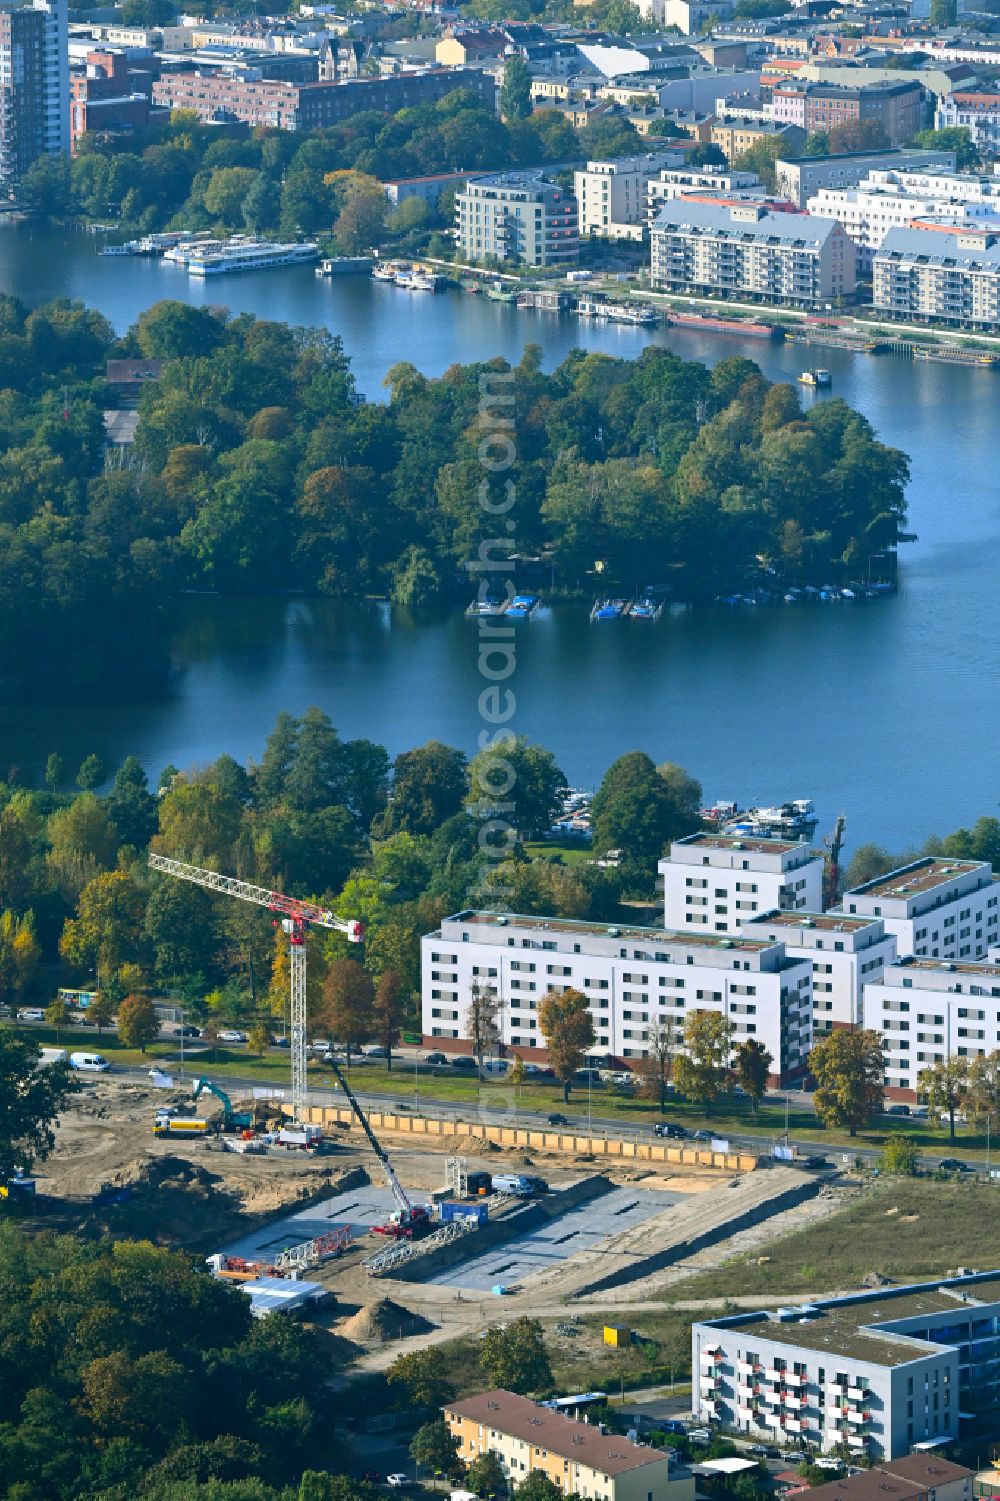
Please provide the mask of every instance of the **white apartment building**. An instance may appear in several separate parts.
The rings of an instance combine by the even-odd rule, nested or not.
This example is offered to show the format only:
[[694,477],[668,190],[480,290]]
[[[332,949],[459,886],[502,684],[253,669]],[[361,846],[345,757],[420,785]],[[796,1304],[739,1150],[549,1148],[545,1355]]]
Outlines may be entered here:
[[808,308],[832,306],[835,299],[853,296],[856,284],[856,250],[841,226],[834,220],[770,210],[766,204],[734,198],[685,197],[665,204],[658,213],[651,232],[652,287],[671,292],[743,297],[774,305]]
[[727,168],[708,166],[697,168],[679,166],[662,170],[646,184],[646,222],[651,227],[662,205],[687,194],[705,191],[723,194],[733,193],[766,195],[764,187],[755,173]]
[[994,92],[956,91],[949,95],[939,97],[936,102],[934,125],[937,130],[957,127],[969,130],[972,141],[979,150],[994,153],[1000,148],[1000,94]]
[[[808,200],[823,188],[842,188],[856,186],[880,169],[905,170],[911,168],[931,167],[953,172],[956,166],[955,152],[923,151],[912,147],[872,152],[837,153],[821,157],[798,157],[779,160],[776,164],[777,194],[790,200],[799,208],[805,208]],[[917,191],[927,191],[922,187]]]
[[539,267],[575,263],[579,253],[578,209],[575,198],[537,174],[512,172],[490,175],[468,183],[455,199],[457,245],[461,256],[470,261],[482,261]]
[[807,201],[808,214],[838,220],[858,251],[858,270],[866,273],[870,271],[874,257],[892,228],[909,227],[914,220],[927,217],[946,216],[953,222],[992,220],[992,229],[1000,229],[1000,222],[994,219],[1000,209],[1000,182],[993,200],[967,201],[946,196],[920,195],[886,183],[875,185],[864,184],[854,189],[822,189]]
[[45,99],[44,109],[45,153],[53,155],[70,153],[69,72],[68,19],[67,0],[33,0],[33,8],[44,13]]
[[872,260],[873,305],[880,314],[904,322],[925,322],[994,333],[1000,326],[1000,228],[994,219],[989,225],[925,223],[890,230]]
[[[1000,1274],[994,1271],[824,1300],[807,1305],[738,1314],[692,1325],[693,1411],[700,1419],[770,1440],[830,1450],[842,1444],[880,1464],[889,1461],[913,1468],[912,1445],[957,1438],[962,1411],[977,1411],[996,1401],[1000,1384]],[[959,1468],[932,1454],[921,1454],[918,1462],[941,1468],[929,1472],[926,1483],[931,1495],[945,1501]]]
[[545,1057],[545,1041],[538,1024],[537,1009],[546,993],[576,989],[587,995],[596,1037],[591,1056],[597,1062],[638,1060],[647,1054],[650,1030],[671,1022],[679,1031],[689,1011],[710,1010],[722,1013],[732,1023],[734,1047],[752,1036],[772,1053],[774,1083],[802,1076],[812,1040],[812,964],[805,955],[788,956],[783,944],[758,939],[673,933],[650,927],[620,927],[559,919],[466,910],[444,920],[439,930],[421,938],[423,1044],[452,1052],[469,1052],[468,1013],[474,985],[491,989],[499,1001],[497,1024],[503,1046],[529,1059]]
[[991,944],[998,942],[998,906],[1000,887],[988,862],[925,857],[845,892],[836,914],[883,918],[886,932],[896,937],[898,955],[956,960],[984,958]]
[[700,833],[672,842],[668,856],[657,864],[664,886],[664,925],[668,931],[703,934],[742,934],[743,925],[775,910],[803,914],[822,910],[823,859],[804,843],[778,839]]
[[917,1099],[920,1073],[938,1062],[954,1057],[971,1059],[1000,1049],[1000,965],[984,962],[954,962],[908,957],[888,967],[880,981],[866,986],[864,997],[865,1024],[884,1033],[886,1093],[893,1098],[911,1101]]
[[838,1027],[861,1025],[864,1019],[864,986],[880,981],[886,969],[896,958],[896,939],[886,932],[882,918],[850,917],[837,913],[775,911],[741,924],[741,935],[784,943],[787,952],[807,954],[811,959],[813,972],[813,1040]]
[[574,189],[579,211],[580,235],[610,238],[641,238],[645,217],[647,184],[665,168],[679,166],[684,159],[679,152],[667,152],[603,161],[589,161],[584,169],[574,172]]

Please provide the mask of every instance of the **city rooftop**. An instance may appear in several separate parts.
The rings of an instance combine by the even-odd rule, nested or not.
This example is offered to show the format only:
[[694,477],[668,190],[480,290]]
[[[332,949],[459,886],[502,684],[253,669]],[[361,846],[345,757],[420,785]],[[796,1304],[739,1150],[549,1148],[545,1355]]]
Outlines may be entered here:
[[620,926],[576,920],[491,912],[469,909],[442,919],[442,923],[460,923],[498,929],[513,927],[541,932],[558,932],[605,938],[609,937],[681,947],[757,952],[773,947],[767,941],[739,936],[680,933],[649,926]]
[[952,880],[957,876],[973,873],[983,868],[983,862],[933,857],[929,856],[848,890],[844,898],[860,894],[890,898],[903,899],[929,891]]

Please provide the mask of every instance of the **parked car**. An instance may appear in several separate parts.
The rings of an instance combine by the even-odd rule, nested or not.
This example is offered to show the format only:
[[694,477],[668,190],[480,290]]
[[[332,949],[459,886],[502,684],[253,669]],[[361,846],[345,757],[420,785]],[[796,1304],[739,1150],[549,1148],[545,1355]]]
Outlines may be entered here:
[[458,1069],[477,1069],[477,1064],[476,1059],[468,1055],[459,1055],[452,1059],[452,1067]]
[[182,1026],[177,1029],[177,1036],[185,1038],[197,1038],[201,1037],[201,1030],[196,1026],[188,1024]]
[[960,1160],[952,1158],[944,1158],[939,1161],[939,1170],[949,1172],[966,1172],[970,1171],[969,1166]]
[[547,1124],[554,1126],[567,1126],[569,1123],[567,1118],[563,1113],[554,1112],[547,1115]]
[[11,1009],[6,1003],[0,1003],[0,1018],[9,1018],[11,1015]]
[[706,1445],[712,1442],[713,1436],[708,1428],[700,1427],[687,1430],[687,1435],[690,1441],[697,1444],[702,1444]]
[[781,1458],[780,1450],[775,1446],[763,1444],[752,1444],[747,1447],[745,1452],[749,1455],[767,1460],[772,1460]]
[[393,1472],[386,1476],[385,1484],[390,1488],[397,1489],[406,1487],[409,1483],[409,1478],[404,1474],[400,1472]]
[[37,1008],[20,1009],[17,1013],[17,1020],[25,1022],[40,1022],[44,1021],[44,1010]]
[[226,1030],[218,1032],[218,1041],[223,1043],[242,1044],[247,1042],[247,1034],[238,1030]]
[[819,1155],[810,1155],[801,1160],[799,1164],[802,1168],[810,1170],[821,1170],[829,1168],[831,1164],[825,1156]]
[[426,1056],[425,1063],[432,1065],[441,1065],[446,1063],[446,1058],[444,1054],[440,1052],[432,1052]]
[[808,1457],[805,1452],[796,1450],[785,1451],[782,1457],[788,1464],[795,1465],[799,1465],[806,1462]]
[[840,1472],[843,1468],[841,1461],[825,1456],[821,1456],[810,1461],[815,1467],[825,1471]]
[[375,1045],[364,1048],[365,1055],[372,1058],[387,1058],[389,1055],[389,1049],[381,1045]]
[[279,1048],[286,1049],[290,1047],[290,1041],[287,1036],[274,1038],[274,1046]]
[[688,1135],[687,1129],[681,1125],[673,1122],[656,1122],[653,1127],[654,1133],[657,1137],[679,1139],[685,1139]]
[[909,1105],[902,1103],[897,1103],[885,1107],[883,1114],[889,1116],[911,1116],[911,1109]]
[[714,1133],[708,1130],[703,1129],[692,1132],[692,1140],[699,1142],[711,1142],[714,1138]]

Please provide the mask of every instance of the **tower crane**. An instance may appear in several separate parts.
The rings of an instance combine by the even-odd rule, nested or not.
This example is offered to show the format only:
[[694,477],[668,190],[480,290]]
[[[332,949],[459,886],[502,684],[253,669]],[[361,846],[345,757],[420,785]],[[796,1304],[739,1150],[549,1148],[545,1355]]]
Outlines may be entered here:
[[295,1118],[302,1121],[308,1104],[307,1088],[306,1005],[306,932],[309,924],[345,933],[351,943],[361,943],[364,937],[364,925],[356,920],[345,920],[318,904],[289,897],[281,893],[156,853],[151,853],[148,860],[151,868],[210,890],[252,903],[270,911],[290,940],[290,994],[292,1101]]
[[397,1207],[387,1224],[373,1227],[377,1232],[397,1239],[418,1237],[434,1227],[431,1216],[425,1206],[413,1204],[397,1177],[387,1153],[380,1143],[337,1061],[329,1057],[325,1063],[335,1074],[380,1164]]

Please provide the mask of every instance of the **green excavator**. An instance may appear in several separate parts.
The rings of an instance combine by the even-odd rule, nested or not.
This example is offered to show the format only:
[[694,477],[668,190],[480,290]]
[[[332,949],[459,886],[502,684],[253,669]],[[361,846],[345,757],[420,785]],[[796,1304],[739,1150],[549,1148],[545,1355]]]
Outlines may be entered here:
[[223,1111],[221,1128],[224,1133],[255,1129],[257,1123],[255,1117],[256,1113],[253,1108],[245,1111],[235,1111],[228,1095],[206,1076],[198,1079],[193,1092],[193,1097],[196,1102],[203,1092],[208,1092],[220,1101]]

